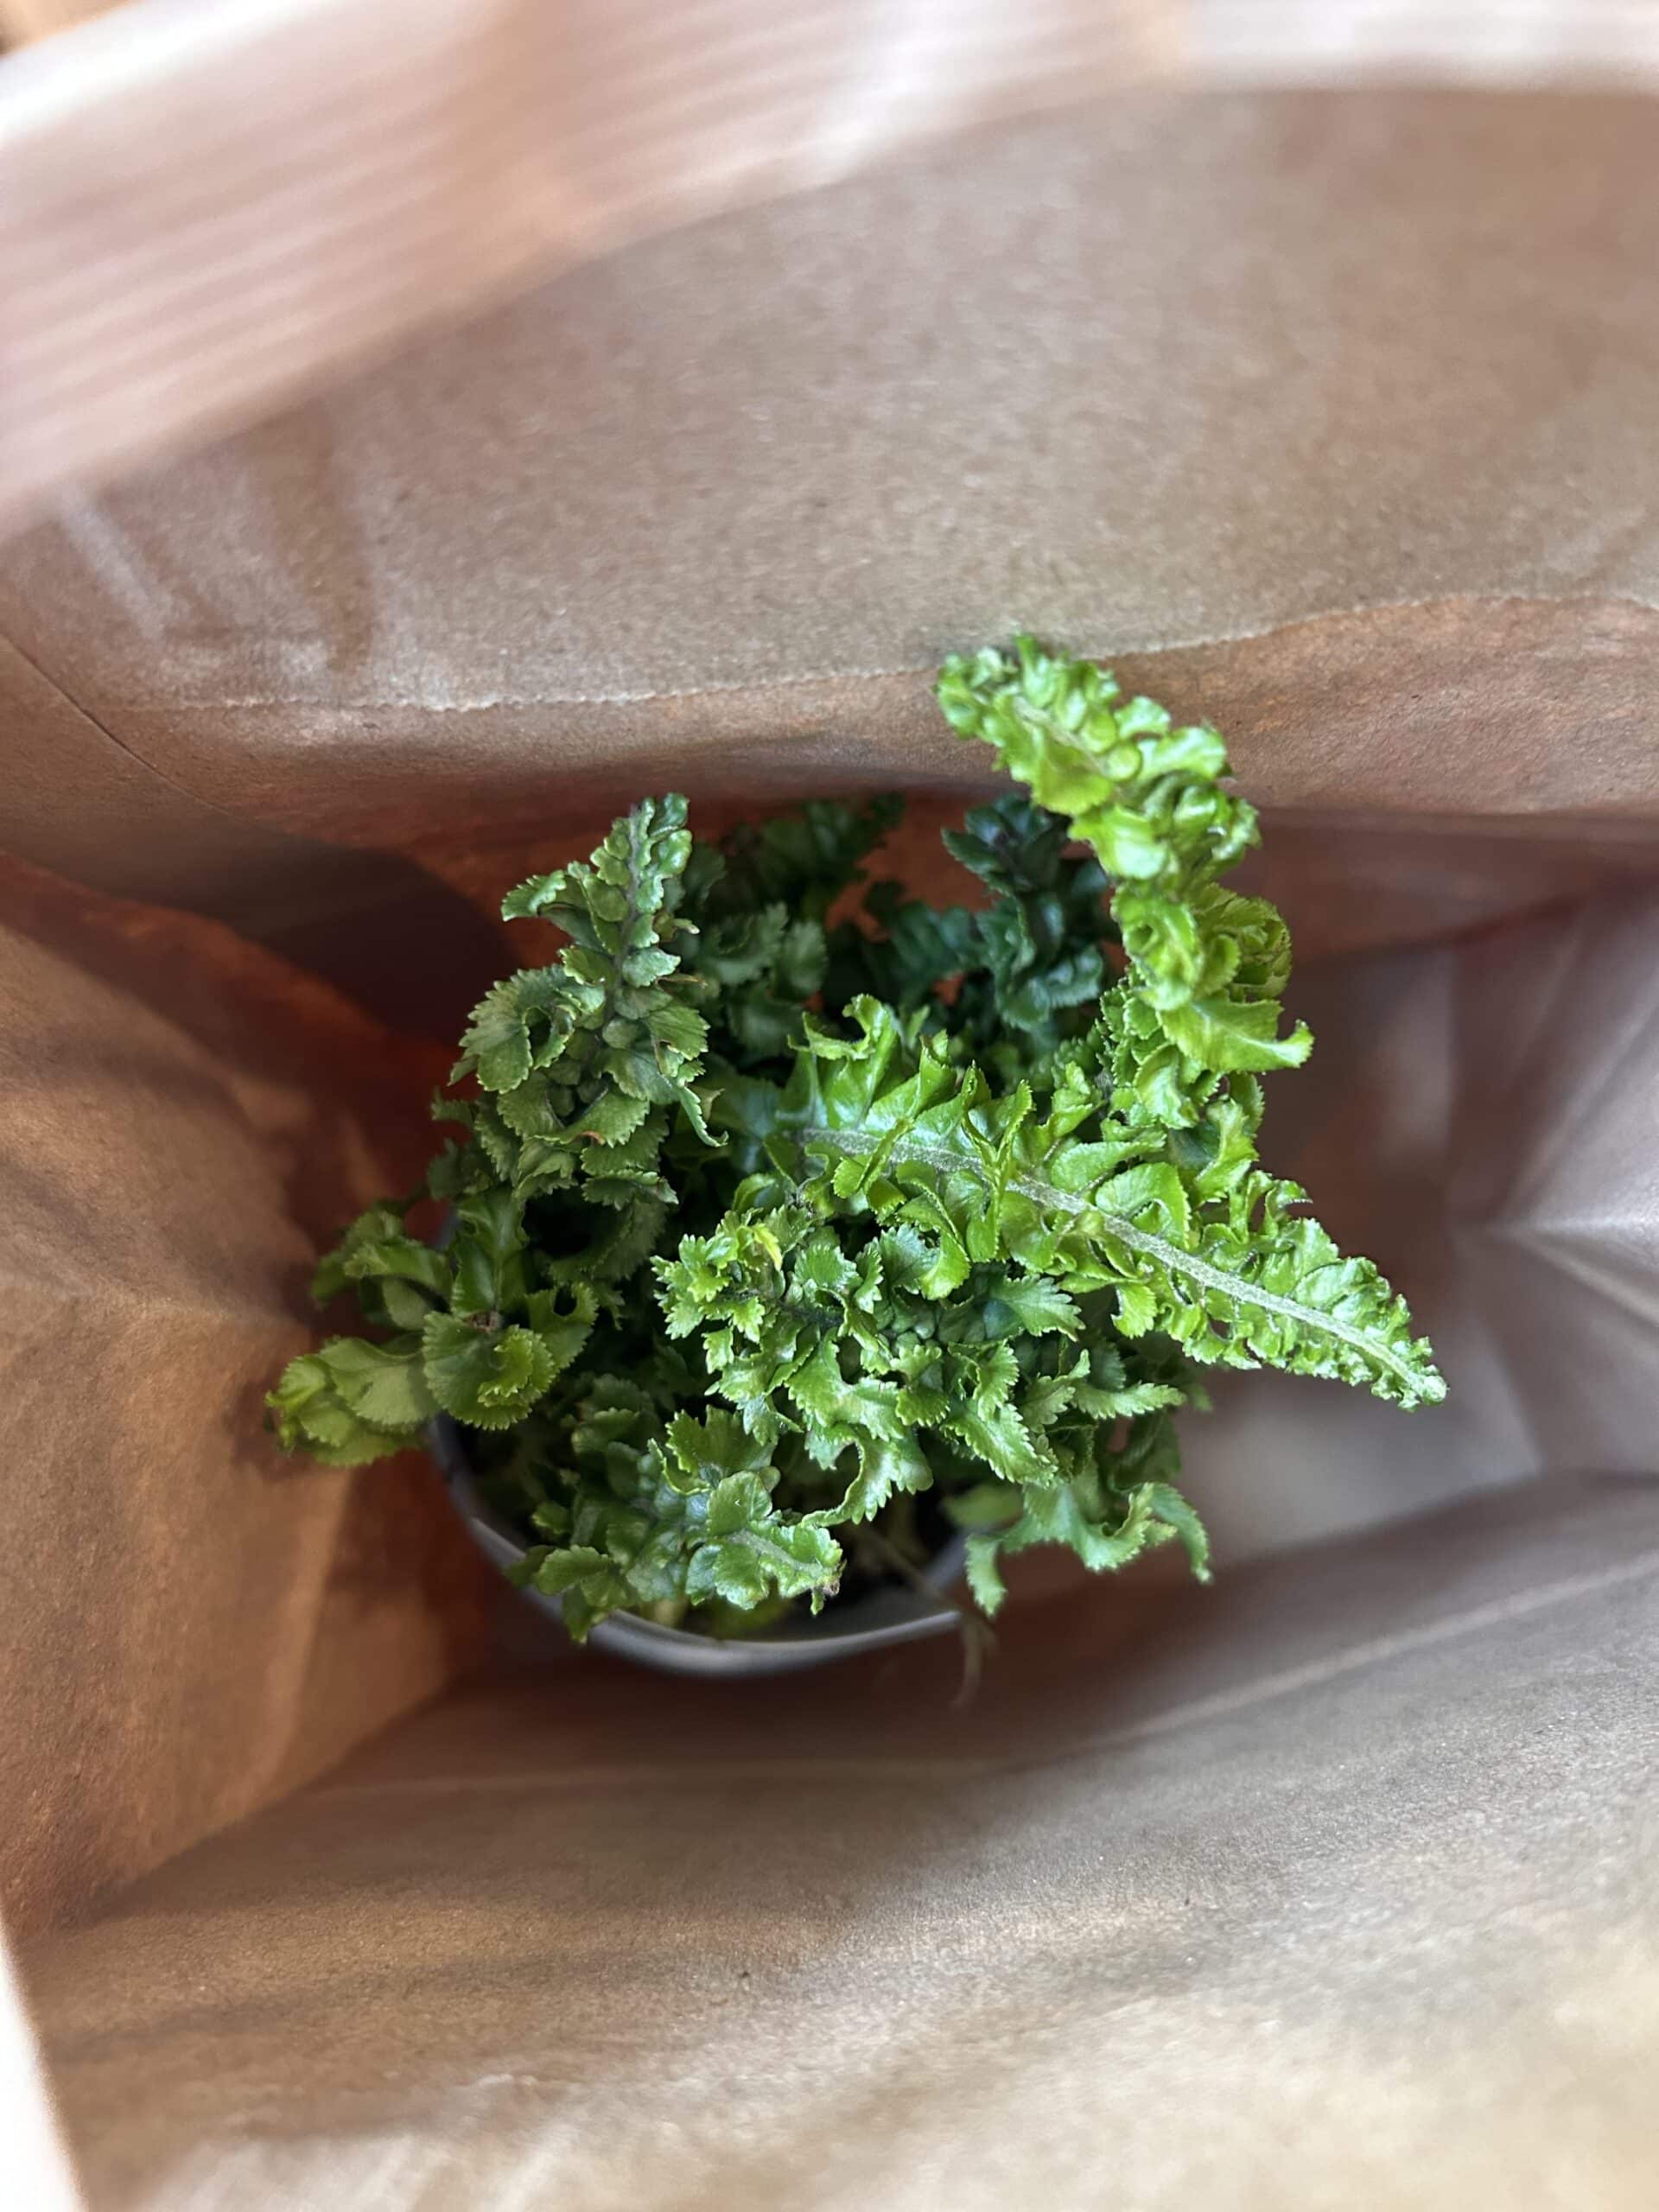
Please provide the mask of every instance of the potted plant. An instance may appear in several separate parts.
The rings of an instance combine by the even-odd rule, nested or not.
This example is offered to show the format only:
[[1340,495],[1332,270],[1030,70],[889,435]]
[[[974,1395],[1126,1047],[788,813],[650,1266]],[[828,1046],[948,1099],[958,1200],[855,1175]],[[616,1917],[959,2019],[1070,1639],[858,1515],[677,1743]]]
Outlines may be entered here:
[[[1363,1385],[1406,1408],[1440,1399],[1445,1387],[1402,1301],[1366,1259],[1347,1258],[1256,1157],[1264,1075],[1302,1063],[1312,1039],[1281,1015],[1291,946],[1277,910],[1221,882],[1259,834],[1212,728],[1181,726],[1091,663],[1053,658],[1028,640],[945,664],[937,696],[955,731],[990,743],[1016,785],[944,838],[989,903],[934,908],[862,871],[902,804],[816,802],[709,844],[692,837],[680,798],[646,798],[620,820],[591,859],[520,885],[503,914],[545,919],[564,941],[550,964],[502,981],[477,1006],[436,1116],[456,1126],[417,1192],[363,1213],[317,1270],[319,1300],[353,1291],[372,1336],[339,1338],[291,1362],[269,1400],[280,1442],[335,1465],[374,1459],[430,1434],[480,1540],[581,1638],[596,1630],[664,1663],[750,1669],[806,1661],[950,1622],[934,1587],[963,1559],[973,1601],[994,1614],[1006,1555],[1051,1542],[1105,1570],[1171,1538],[1207,1573],[1205,1535],[1179,1486],[1178,1412],[1202,1402],[1205,1367],[1264,1365]],[[428,1198],[448,1209],[441,1243],[410,1234],[410,1211]]]

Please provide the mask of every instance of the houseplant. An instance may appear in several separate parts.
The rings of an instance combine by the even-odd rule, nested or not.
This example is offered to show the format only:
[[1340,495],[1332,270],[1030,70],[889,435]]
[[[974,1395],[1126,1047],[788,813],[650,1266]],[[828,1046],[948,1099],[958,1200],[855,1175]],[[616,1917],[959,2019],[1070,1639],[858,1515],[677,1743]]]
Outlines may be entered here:
[[[944,836],[989,904],[934,908],[862,872],[901,803],[815,804],[709,844],[692,838],[681,798],[646,798],[620,820],[589,861],[521,884],[502,911],[549,921],[566,941],[550,964],[499,982],[476,1007],[436,1116],[456,1126],[416,1193],[368,1209],[317,1270],[319,1300],[352,1291],[374,1337],[340,1337],[290,1363],[269,1401],[282,1445],[342,1465],[398,1451],[442,1414],[463,1427],[479,1490],[524,1544],[516,1577],[560,1603],[576,1637],[618,1611],[729,1637],[921,1568],[961,1529],[973,1599],[995,1612],[1005,1554],[1058,1542],[1102,1570],[1173,1537],[1205,1574],[1205,1532],[1179,1487],[1178,1410],[1201,1402],[1203,1367],[1264,1365],[1361,1384],[1408,1408],[1445,1391],[1402,1303],[1365,1259],[1346,1258],[1255,1157],[1263,1076],[1304,1061],[1312,1039],[1281,1014],[1291,947],[1276,909],[1220,881],[1258,836],[1255,810],[1230,788],[1221,738],[1120,692],[1108,672],[1020,642],[945,664],[937,696],[953,729],[992,744],[1016,787]],[[448,1206],[452,1232],[441,1249],[410,1234],[410,1211],[429,1198]]]

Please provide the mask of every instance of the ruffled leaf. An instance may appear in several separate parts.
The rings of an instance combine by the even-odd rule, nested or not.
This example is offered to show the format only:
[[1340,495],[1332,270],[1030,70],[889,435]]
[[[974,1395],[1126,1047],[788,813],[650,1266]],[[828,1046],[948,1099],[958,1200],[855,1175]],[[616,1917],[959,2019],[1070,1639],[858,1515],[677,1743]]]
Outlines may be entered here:
[[423,1374],[417,1342],[400,1339],[385,1346],[358,1338],[338,1338],[290,1362],[266,1402],[279,1443],[287,1451],[302,1450],[327,1465],[343,1466],[370,1462],[407,1447],[435,1408]]
[[423,1334],[424,1372],[433,1399],[447,1412],[468,1425],[485,1429],[505,1429],[527,1415],[552,1384],[556,1372],[554,1357],[538,1334],[527,1327],[483,1328],[449,1314],[434,1314]]

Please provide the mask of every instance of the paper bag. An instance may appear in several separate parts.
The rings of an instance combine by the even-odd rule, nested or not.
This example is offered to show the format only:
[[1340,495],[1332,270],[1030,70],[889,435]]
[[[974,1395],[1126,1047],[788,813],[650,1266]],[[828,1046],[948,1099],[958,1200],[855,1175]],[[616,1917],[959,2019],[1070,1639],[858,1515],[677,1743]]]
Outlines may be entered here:
[[[388,226],[346,192],[350,149],[398,143],[380,115],[334,109],[269,355],[242,306],[221,331],[119,272],[162,201],[117,234],[72,184],[100,113],[76,54],[117,61],[136,106],[97,174],[164,196],[179,178],[132,118],[194,117],[269,49],[302,123],[315,107],[293,33],[368,68],[382,11],[271,7],[214,29],[152,1],[25,54],[12,174],[99,251],[119,357],[41,356],[0,577],[0,678],[8,713],[0,1181],[10,1540],[0,1554],[5,1901],[49,2081],[92,2207],[1625,2207],[1649,2201],[1659,1974],[1652,1701],[1659,1662],[1659,460],[1651,431],[1659,173],[1650,103],[1629,90],[1221,89],[1183,80],[1166,12],[1121,10],[1001,79],[1012,17],[819,25],[837,69],[766,104],[760,10],[686,11],[745,61],[742,175],[665,163],[631,216],[618,151],[601,220],[557,226],[514,179],[575,175],[566,131],[495,144],[464,193],[427,204],[389,153]],[[914,793],[892,865],[937,888],[937,828],[987,783],[928,697],[938,658],[1022,625],[1224,730],[1266,830],[1253,877],[1291,916],[1315,1058],[1271,1098],[1264,1154],[1399,1281],[1442,1353],[1449,1402],[1408,1419],[1332,1386],[1235,1375],[1186,1447],[1221,1566],[1208,1591],[1155,1563],[1103,1580],[1034,1564],[970,1700],[947,1644],[770,1685],[672,1685],[551,1643],[509,1612],[418,1459],[335,1476],[283,1463],[258,1426],[260,1389],[305,1335],[308,1261],[354,1205],[418,1171],[426,1096],[470,1000],[531,942],[493,918],[501,888],[585,847],[636,796],[682,788],[710,825],[805,791]],[[533,10],[417,10],[375,81],[430,92],[441,54],[465,48],[498,97]],[[629,10],[602,30],[670,100],[721,95]],[[252,130],[225,216],[240,253],[264,205]],[[918,122],[952,37],[959,76],[936,143]],[[1248,48],[1246,11],[1197,10],[1189,35]]]

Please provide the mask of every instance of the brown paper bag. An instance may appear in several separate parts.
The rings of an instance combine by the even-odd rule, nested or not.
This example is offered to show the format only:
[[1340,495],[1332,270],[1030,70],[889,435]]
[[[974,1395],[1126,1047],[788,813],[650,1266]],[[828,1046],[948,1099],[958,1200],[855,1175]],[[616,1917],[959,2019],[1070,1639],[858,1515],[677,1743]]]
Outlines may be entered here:
[[[67,2135],[93,2208],[763,2206],[1636,2207],[1649,2196],[1659,1957],[1654,1808],[1659,1233],[1659,756],[1653,733],[1659,494],[1646,366],[1659,342],[1653,111],[1629,92],[1144,88],[1176,55],[1154,10],[1041,35],[1004,79],[1013,17],[817,22],[807,110],[756,11],[713,9],[707,46],[569,10],[650,79],[746,39],[741,175],[671,133],[637,205],[620,188],[648,133],[589,136],[613,197],[556,237],[499,143],[442,233],[399,162],[386,226],[339,198],[340,143],[397,143],[372,105],[342,103],[296,204],[350,252],[299,251],[269,359],[240,311],[214,334],[120,273],[162,202],[108,228],[109,181],[182,192],[188,258],[213,212],[150,126],[212,111],[245,149],[224,213],[239,253],[264,204],[250,116],[310,118],[316,88],[287,35],[429,92],[452,49],[499,95],[539,36],[524,10],[417,10],[401,48],[379,10],[251,10],[245,41],[151,2],[27,54],[9,175],[35,180],[12,251],[39,255],[44,209],[75,214],[120,348],[13,385],[17,535],[0,553],[0,671],[12,741],[3,837],[0,1179],[10,1539],[0,1564],[5,1904]],[[1268,827],[1255,879],[1291,915],[1319,1052],[1268,1118],[1267,1154],[1400,1281],[1441,1351],[1453,1396],[1411,1421],[1332,1388],[1232,1376],[1187,1448],[1224,1571],[1207,1592],[1161,1572],[1040,1579],[1017,1595],[975,1701],[937,1647],[771,1685],[670,1684],[512,1628],[422,1462],[308,1476],[278,1460],[257,1422],[260,1388],[304,1334],[307,1259],[342,1217],[422,1156],[425,1094],[469,1000],[514,952],[491,900],[648,789],[682,788],[711,821],[797,791],[905,785],[920,795],[896,861],[925,880],[938,826],[982,779],[928,701],[938,657],[1024,623],[1222,728]],[[940,82],[940,40],[958,57],[939,143],[888,84]],[[97,61],[139,99],[99,159]],[[423,324],[495,298],[491,312],[346,375]],[[535,178],[576,174],[564,124],[536,143]],[[74,329],[29,292],[21,343]],[[1110,56],[1140,56],[1135,92],[1099,96]],[[261,108],[249,57],[277,54],[281,84]]]

